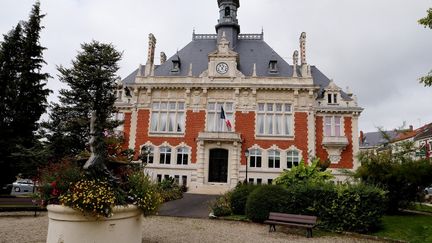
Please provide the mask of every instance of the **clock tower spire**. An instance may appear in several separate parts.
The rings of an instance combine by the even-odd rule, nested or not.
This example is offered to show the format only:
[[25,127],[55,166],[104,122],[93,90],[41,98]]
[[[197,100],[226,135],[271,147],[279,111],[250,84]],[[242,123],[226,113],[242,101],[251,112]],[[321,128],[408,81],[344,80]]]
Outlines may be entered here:
[[240,32],[240,27],[238,23],[237,16],[237,11],[240,6],[239,0],[218,0],[219,11],[220,15],[217,26],[215,26],[218,37],[218,42],[220,41],[223,35],[225,35],[225,37],[229,42],[230,49],[231,48],[235,47],[237,42],[238,36]]

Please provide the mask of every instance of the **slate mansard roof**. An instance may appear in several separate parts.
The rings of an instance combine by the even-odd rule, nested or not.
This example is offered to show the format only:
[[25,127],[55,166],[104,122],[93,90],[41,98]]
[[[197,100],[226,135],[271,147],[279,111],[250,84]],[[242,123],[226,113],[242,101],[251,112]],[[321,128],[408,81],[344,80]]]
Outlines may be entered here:
[[[293,76],[293,66],[289,64],[268,45],[263,39],[261,34],[257,35],[261,35],[261,39],[239,39],[233,50],[239,54],[239,62],[238,69],[246,76],[252,76],[254,63],[256,65],[256,73],[258,77],[282,77],[289,78]],[[155,65],[154,76],[165,77],[188,76],[190,63],[192,63],[192,74],[195,78],[208,69],[208,54],[216,50],[217,46],[216,39],[194,39],[191,42],[171,57],[162,65]],[[320,86],[323,90],[330,82],[329,78],[324,75],[317,67],[311,65],[311,72],[314,84]],[[138,68],[123,80],[123,84],[134,84],[137,75],[140,69]],[[278,73],[268,73],[268,67],[270,60],[277,60]],[[181,67],[179,72],[171,72],[173,63],[172,60],[180,58]],[[300,72],[300,66],[297,67],[298,77],[301,77]],[[141,71],[144,72],[146,66],[142,64]],[[342,91],[344,98],[348,98]],[[139,76],[144,75],[142,72]]]

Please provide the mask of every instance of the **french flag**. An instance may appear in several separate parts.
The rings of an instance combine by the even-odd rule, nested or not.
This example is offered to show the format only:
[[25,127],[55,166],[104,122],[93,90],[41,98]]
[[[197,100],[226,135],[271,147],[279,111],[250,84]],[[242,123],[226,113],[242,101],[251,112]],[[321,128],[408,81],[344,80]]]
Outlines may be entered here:
[[222,105],[221,108],[221,113],[220,118],[224,120],[226,124],[226,125],[229,129],[230,131],[232,128],[232,126],[230,121],[226,117],[225,111],[224,110]]

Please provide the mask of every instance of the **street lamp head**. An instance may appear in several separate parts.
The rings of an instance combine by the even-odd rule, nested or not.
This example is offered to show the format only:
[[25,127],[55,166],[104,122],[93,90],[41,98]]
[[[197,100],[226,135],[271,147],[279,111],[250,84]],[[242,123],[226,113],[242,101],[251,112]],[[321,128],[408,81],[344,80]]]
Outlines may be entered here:
[[249,150],[246,150],[245,152],[245,156],[248,157],[249,157]]

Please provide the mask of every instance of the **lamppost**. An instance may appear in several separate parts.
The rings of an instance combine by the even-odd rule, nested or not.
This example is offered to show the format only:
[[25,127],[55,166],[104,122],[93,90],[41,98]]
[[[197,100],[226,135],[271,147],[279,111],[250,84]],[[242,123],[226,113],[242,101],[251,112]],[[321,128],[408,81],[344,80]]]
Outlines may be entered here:
[[247,151],[246,149],[245,153],[246,161],[246,177],[245,182],[247,185],[248,181],[248,165],[249,161],[248,160],[250,154],[248,149]]

